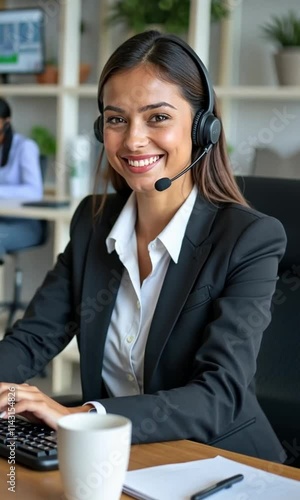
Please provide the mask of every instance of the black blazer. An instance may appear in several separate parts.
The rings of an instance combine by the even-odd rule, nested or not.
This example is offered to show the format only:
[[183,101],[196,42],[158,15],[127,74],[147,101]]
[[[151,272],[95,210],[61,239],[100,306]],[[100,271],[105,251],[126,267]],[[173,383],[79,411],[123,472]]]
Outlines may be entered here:
[[270,321],[270,305],[277,278],[278,263],[284,252],[286,241],[284,229],[278,220],[234,203],[216,207],[198,196],[187,227],[178,263],[170,262],[151,325],[145,352],[144,395],[108,398],[102,382],[101,373],[105,340],[123,269],[116,253],[107,254],[105,240],[126,199],[118,195],[109,195],[102,217],[93,224],[91,196],[82,201],[72,220],[70,241],[31,302],[24,318],[15,325],[13,334],[0,342],[0,381],[22,382],[35,374],[66,345],[76,333],[79,344],[83,401],[99,400],[109,413],[118,413],[129,417],[133,423],[133,443],[185,439],[191,439],[238,452],[276,461],[284,461],[284,452],[256,399],[254,378],[256,369],[256,360],[263,333]]

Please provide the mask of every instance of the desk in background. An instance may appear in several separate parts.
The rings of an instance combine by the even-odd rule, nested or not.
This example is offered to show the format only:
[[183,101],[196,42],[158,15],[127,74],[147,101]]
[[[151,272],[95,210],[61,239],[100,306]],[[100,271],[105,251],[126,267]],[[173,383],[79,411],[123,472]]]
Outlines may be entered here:
[[[178,441],[174,442],[160,443],[144,445],[138,445],[132,446],[130,458],[129,470],[139,469],[141,468],[170,463],[176,463],[215,457],[219,455],[269,472],[300,481],[300,469],[298,469],[226,451],[205,445],[188,441]],[[1,500],[10,500],[13,498],[17,500],[55,500],[64,498],[59,472],[58,471],[46,472],[38,472],[27,469],[20,466],[16,466],[16,494],[12,493],[7,490],[6,477],[8,470],[8,465],[5,459],[0,458],[0,496]],[[123,500],[132,498],[124,494],[120,497]]]
[[53,223],[54,227],[53,258],[54,262],[59,253],[64,250],[69,238],[69,228],[71,219],[74,212],[79,203],[80,199],[71,203],[70,207],[56,208],[34,207],[25,207],[19,202],[8,200],[0,200],[0,216],[7,217],[14,217],[38,219],[43,219]]

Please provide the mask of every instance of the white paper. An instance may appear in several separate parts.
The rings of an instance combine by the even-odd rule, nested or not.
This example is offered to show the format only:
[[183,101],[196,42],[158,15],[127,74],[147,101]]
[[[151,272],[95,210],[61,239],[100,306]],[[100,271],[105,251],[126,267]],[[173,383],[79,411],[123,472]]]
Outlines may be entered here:
[[213,500],[300,500],[300,481],[289,479],[218,456],[214,458],[178,464],[172,464],[130,471],[126,475],[123,491],[134,498],[142,500],[189,500],[192,495],[199,491],[231,476],[238,474],[244,474],[244,479],[240,482],[235,484],[230,488],[222,490],[212,496]]

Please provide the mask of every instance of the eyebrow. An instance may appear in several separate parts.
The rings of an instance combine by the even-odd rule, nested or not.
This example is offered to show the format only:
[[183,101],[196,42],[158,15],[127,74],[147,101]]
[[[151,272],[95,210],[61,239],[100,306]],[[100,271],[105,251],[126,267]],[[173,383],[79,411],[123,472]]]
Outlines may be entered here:
[[[162,107],[169,107],[173,109],[178,109],[172,105],[168,103],[163,101],[163,102],[156,103],[147,105],[139,108],[138,111],[139,112],[144,112],[150,110],[156,109]],[[125,110],[121,108],[115,106],[109,105],[107,105],[104,109],[103,111],[109,111],[122,112],[120,113],[125,112]]]

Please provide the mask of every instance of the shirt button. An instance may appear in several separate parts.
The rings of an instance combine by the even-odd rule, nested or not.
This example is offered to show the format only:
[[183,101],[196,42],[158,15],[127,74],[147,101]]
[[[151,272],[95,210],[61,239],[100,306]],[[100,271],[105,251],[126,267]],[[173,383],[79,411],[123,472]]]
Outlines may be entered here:
[[133,375],[129,374],[127,374],[127,377],[128,381],[133,381],[134,379]]
[[140,310],[141,305],[139,300],[138,299],[136,305],[138,310],[139,308]]
[[135,337],[132,335],[128,336],[126,339],[127,343],[132,343],[134,341]]

